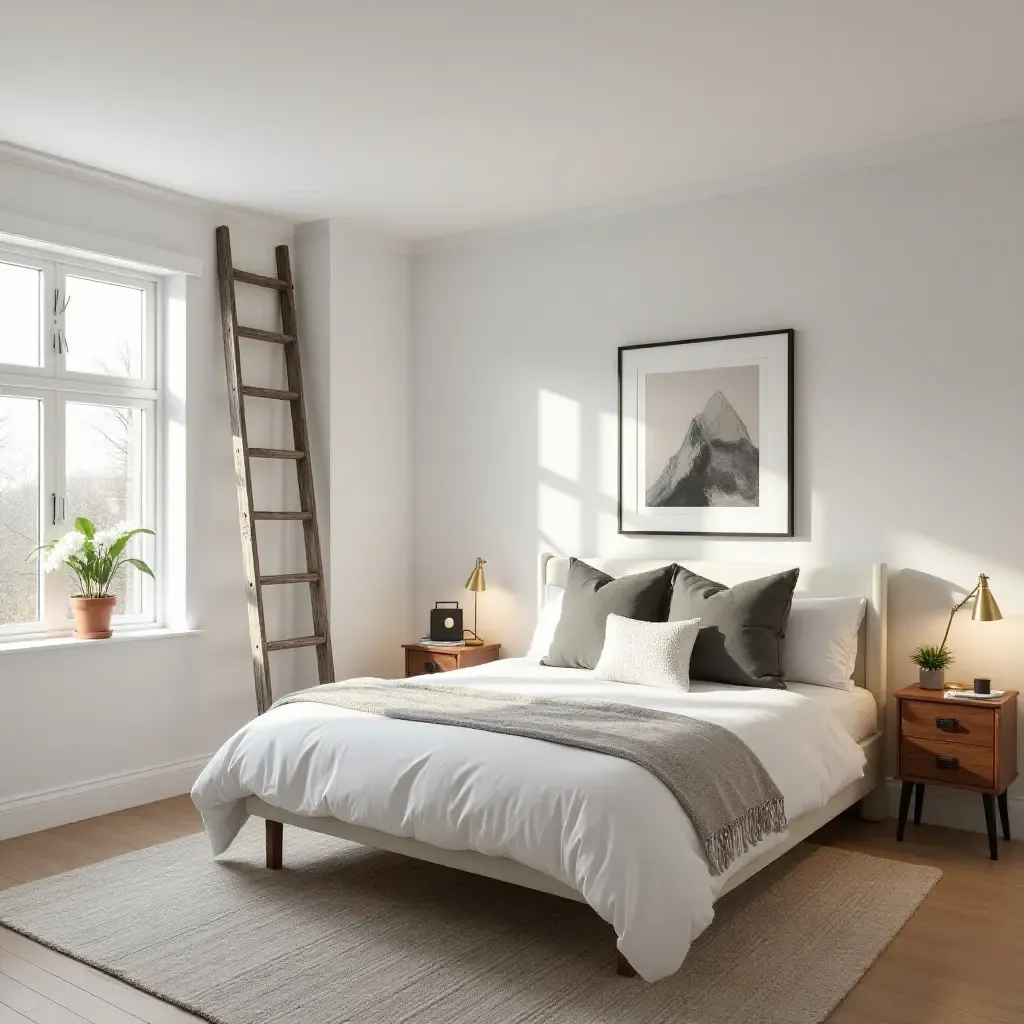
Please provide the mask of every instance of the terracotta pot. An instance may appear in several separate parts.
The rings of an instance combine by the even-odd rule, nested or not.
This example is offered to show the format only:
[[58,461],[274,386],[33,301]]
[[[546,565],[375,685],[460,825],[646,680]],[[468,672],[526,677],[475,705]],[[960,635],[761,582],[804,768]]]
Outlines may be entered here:
[[111,620],[117,601],[117,597],[109,596],[100,598],[72,597],[71,602],[75,623],[75,636],[84,639],[102,639],[112,637]]

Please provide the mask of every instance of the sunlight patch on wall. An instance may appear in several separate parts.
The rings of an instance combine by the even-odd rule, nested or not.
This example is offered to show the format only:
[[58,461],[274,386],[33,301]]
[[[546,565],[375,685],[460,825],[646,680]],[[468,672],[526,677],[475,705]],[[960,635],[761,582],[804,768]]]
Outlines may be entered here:
[[618,500],[618,462],[619,458],[618,445],[618,420],[616,415],[602,412],[598,416],[597,430],[598,452],[598,488],[600,494]]

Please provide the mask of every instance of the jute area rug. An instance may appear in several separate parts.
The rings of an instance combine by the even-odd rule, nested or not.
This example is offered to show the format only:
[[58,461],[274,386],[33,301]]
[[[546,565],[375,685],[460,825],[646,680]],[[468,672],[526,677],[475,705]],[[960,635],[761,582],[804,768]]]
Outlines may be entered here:
[[0,893],[0,923],[218,1024],[466,1024],[601,1024],[607,1022],[694,1024],[818,1024],[840,1002],[922,902],[941,875],[938,870],[805,843],[718,903],[715,922],[698,940],[679,973],[654,985],[614,974],[614,932],[584,905],[285,827],[285,870],[270,873],[263,865],[263,822],[250,822],[229,852],[214,861],[204,835],[182,839]]

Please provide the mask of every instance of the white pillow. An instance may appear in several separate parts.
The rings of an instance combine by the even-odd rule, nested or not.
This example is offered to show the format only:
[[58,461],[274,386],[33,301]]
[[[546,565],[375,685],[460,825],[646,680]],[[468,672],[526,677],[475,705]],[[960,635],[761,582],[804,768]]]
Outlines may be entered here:
[[700,618],[668,622],[649,622],[627,618],[613,613],[608,615],[603,650],[594,671],[595,678],[654,687],[688,690],[690,658],[700,625]]
[[549,652],[550,646],[561,615],[562,601],[565,592],[564,588],[546,584],[543,591],[541,612],[526,657],[538,661],[546,657]]
[[856,662],[859,630],[866,608],[866,599],[859,597],[794,598],[787,627],[783,653],[783,678],[790,681],[807,683],[852,691],[855,685],[852,679]]

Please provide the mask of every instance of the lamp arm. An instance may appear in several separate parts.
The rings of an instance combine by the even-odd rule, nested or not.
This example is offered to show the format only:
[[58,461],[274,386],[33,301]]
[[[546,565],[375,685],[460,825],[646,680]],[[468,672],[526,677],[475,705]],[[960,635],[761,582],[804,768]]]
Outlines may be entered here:
[[954,606],[951,610],[947,625],[940,647],[944,649],[946,644],[954,616],[964,606],[977,594],[980,588],[979,583],[960,603]]

